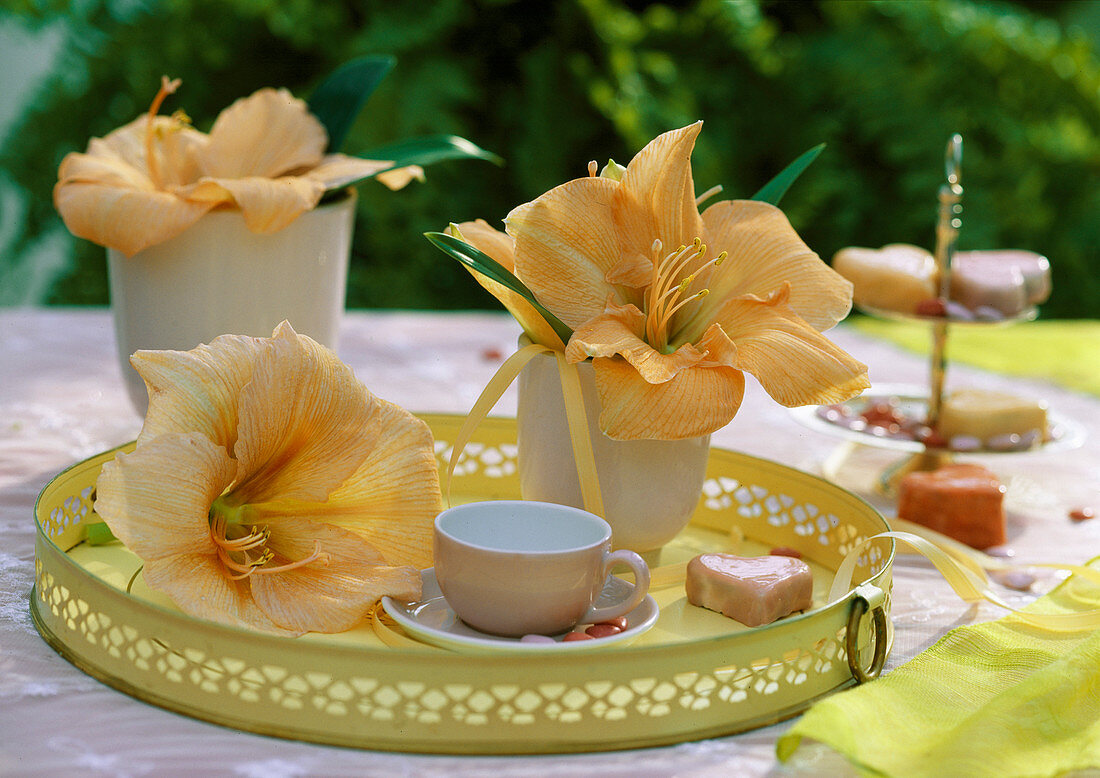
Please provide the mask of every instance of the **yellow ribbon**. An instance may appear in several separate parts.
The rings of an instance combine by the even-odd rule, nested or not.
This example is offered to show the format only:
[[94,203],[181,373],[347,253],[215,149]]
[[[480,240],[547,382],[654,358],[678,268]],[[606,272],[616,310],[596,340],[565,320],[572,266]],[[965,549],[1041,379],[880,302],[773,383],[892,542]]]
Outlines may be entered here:
[[605,516],[601,490],[590,435],[579,373],[576,365],[567,361],[563,352],[555,351],[570,436],[585,509],[601,517]]
[[[860,553],[873,541],[880,538],[891,538],[904,543],[929,559],[956,593],[966,602],[990,602],[1013,613],[1022,620],[1036,627],[1057,631],[1100,628],[1100,609],[1070,614],[1044,614],[1022,611],[1010,605],[991,589],[986,571],[1008,571],[1022,568],[970,548],[946,536],[917,524],[896,519],[891,522],[897,529],[868,537],[849,552],[837,570],[829,594],[828,602],[834,602],[846,596],[851,588],[851,580]],[[1100,571],[1082,565],[1038,563],[1026,566],[1065,570],[1100,585]]]
[[540,354],[552,353],[556,358],[563,394],[568,426],[585,509],[603,518],[604,509],[594,454],[592,449],[583,395],[577,366],[567,361],[563,352],[541,344],[534,343],[522,347],[506,360],[490,380],[467,415],[454,441],[444,481],[444,491],[448,504],[451,504],[451,485],[454,471],[461,455],[477,428],[531,359]]

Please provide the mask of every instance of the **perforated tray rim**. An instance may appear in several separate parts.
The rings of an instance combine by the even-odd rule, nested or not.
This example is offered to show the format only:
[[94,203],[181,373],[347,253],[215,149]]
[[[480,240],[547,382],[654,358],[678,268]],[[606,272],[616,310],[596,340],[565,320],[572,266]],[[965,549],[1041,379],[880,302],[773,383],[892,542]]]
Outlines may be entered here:
[[[401,650],[297,641],[204,621],[128,595],[79,565],[66,552],[83,538],[81,523],[91,515],[91,488],[102,463],[115,456],[116,448],[60,472],[44,489],[36,505],[35,586],[30,598],[34,624],[49,644],[76,667],[135,698],[203,720],[268,735],[358,748],[439,753],[555,753],[655,746],[739,732],[794,716],[819,698],[855,683],[846,656],[847,623],[856,597],[855,584],[844,599],[759,629],[665,645],[634,645],[582,656],[475,656],[432,650]],[[694,524],[727,533],[735,521],[748,536],[800,549],[819,563],[834,570],[850,547],[888,528],[880,515],[862,499],[817,477],[765,460],[715,448]],[[514,419],[491,418],[483,422],[456,473],[455,491],[488,499],[518,498]],[[858,565],[854,581],[876,586],[887,594],[884,610],[888,616],[893,541],[874,541]],[[461,416],[424,414],[436,437],[436,453],[445,462]],[[862,655],[871,642],[869,619],[862,620],[858,640]]]

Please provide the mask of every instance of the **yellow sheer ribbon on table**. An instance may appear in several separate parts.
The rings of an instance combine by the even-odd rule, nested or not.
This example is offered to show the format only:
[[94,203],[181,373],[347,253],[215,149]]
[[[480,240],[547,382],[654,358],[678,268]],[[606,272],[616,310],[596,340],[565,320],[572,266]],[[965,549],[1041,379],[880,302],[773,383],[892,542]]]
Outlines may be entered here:
[[[987,555],[944,535],[914,523],[895,518],[890,520],[893,531],[880,533],[864,540],[848,553],[838,569],[832,584],[828,601],[833,602],[846,596],[851,587],[852,574],[862,550],[876,538],[891,538],[900,541],[929,559],[963,601],[974,603],[984,600],[1013,612],[1015,616],[1039,628],[1053,630],[1100,629],[1100,608],[1071,614],[1033,614],[1025,610],[1017,610],[1002,599],[991,587],[985,571],[1004,571],[1017,570],[1021,567]],[[1100,586],[1100,572],[1090,567],[1068,564],[1034,563],[1025,566],[1064,570]]]
[[[1074,574],[1053,591],[1032,604],[992,622],[956,628],[928,650],[880,679],[818,702],[776,744],[781,762],[789,759],[805,737],[819,741],[846,757],[862,774],[877,776],[1054,776],[1069,771],[1100,767],[1100,561],[1097,557],[1088,566],[1036,565],[1070,570]],[[1008,608],[989,588],[984,569],[1010,569],[1009,565],[905,522],[900,523],[933,537],[927,538],[905,531],[882,533],[913,547],[930,558],[960,596],[969,601],[985,599]],[[850,576],[851,566],[841,567],[833,591],[846,591],[843,574]]]

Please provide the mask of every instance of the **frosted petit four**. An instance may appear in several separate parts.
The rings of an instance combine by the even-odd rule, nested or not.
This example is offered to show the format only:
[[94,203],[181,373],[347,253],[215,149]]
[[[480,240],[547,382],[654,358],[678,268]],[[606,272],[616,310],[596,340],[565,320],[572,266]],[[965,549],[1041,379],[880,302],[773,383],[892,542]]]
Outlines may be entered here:
[[936,297],[938,293],[938,272],[933,255],[922,248],[906,244],[890,244],[878,249],[848,247],[837,252],[832,261],[833,268],[853,284],[853,301],[860,305],[913,314],[922,301]]
[[940,298],[940,277],[934,256],[925,249],[907,244],[890,244],[878,249],[851,247],[842,249],[833,257],[832,268],[853,283],[853,300],[856,304],[902,313],[965,320],[993,321],[1016,316],[1029,307],[1046,301],[1051,291],[1050,264],[1046,257],[1030,251],[1006,250],[958,252],[952,258],[950,288],[947,299]]
[[1051,290],[1051,275],[1049,259],[1034,252],[1016,250],[958,252],[954,257],[952,264],[951,297],[976,311],[983,307],[991,307],[1009,316],[1017,314],[1027,306],[1040,304],[1048,300]]
[[960,452],[998,451],[1024,451],[1058,438],[1058,428],[1049,426],[1045,403],[1008,394],[974,389],[958,390],[947,397],[941,409],[938,429],[929,428],[924,411],[902,406],[899,397],[890,395],[864,395],[862,409],[857,405],[842,403],[818,407],[814,413],[817,417],[835,426],[877,437],[919,441],[929,448],[948,449]]
[[1007,317],[1018,315],[1028,305],[1024,277],[1019,267],[1007,262],[992,262],[982,255],[986,252],[959,252],[952,265],[950,292],[951,298],[972,311],[982,308],[992,308]]
[[688,563],[685,587],[689,603],[718,612],[747,626],[754,627],[771,623],[782,617],[811,607],[813,589],[812,574],[808,565],[800,559],[781,555],[754,557],[744,557],[720,553],[710,553],[696,556]]
[[1017,436],[1016,441],[1030,441],[1032,445],[1042,441],[1046,436],[1047,424],[1047,405],[1043,402],[1001,392],[973,389],[959,389],[946,396],[942,407],[937,430],[941,436],[949,441],[959,438],[976,438],[982,446],[1008,449],[1020,446],[1001,446],[1001,440],[1013,441],[1012,436]]
[[978,464],[951,464],[930,472],[910,472],[902,478],[899,490],[898,517],[924,526],[978,549],[1001,545],[1005,542],[1005,518],[1003,503],[1005,488],[991,471]]

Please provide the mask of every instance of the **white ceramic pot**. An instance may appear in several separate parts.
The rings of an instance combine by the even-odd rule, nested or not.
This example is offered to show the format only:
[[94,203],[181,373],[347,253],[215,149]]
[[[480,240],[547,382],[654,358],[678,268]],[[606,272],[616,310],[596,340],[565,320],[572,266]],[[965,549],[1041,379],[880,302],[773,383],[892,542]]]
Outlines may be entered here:
[[131,354],[140,349],[189,350],[222,334],[268,337],[284,318],[298,331],[335,350],[344,304],[356,199],[354,190],[347,197],[306,212],[281,231],[262,235],[249,232],[239,211],[211,211],[181,235],[129,257],[108,248],[110,290],[118,353],[130,397],[141,416],[148,405],[144,383],[128,362]]
[[[643,552],[657,550],[677,535],[687,525],[699,502],[708,460],[710,436],[674,441],[647,440],[635,441],[614,441],[603,434],[598,427],[599,406],[591,362],[578,364],[590,436],[607,521],[613,529],[612,546]],[[564,401],[556,359],[552,355],[542,354],[531,359],[519,376],[517,423],[518,433],[518,464],[523,498],[584,508],[566,416]]]

